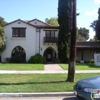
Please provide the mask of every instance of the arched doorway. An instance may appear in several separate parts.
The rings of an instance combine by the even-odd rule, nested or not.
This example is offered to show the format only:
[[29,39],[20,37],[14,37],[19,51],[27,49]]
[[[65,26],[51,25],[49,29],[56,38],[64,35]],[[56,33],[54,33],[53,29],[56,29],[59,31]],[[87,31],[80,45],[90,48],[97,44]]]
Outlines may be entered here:
[[25,59],[26,59],[26,55],[25,50],[20,46],[15,47],[12,51],[12,52],[11,56],[14,57],[19,56]]
[[44,57],[45,57],[47,62],[54,62],[54,61],[56,57],[56,53],[54,49],[50,47],[48,48],[44,51]]

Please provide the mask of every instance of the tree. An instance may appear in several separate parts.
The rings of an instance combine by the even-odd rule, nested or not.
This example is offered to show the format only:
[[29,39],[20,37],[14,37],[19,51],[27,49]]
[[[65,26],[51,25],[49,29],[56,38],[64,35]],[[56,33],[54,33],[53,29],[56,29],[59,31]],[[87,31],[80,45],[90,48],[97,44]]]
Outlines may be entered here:
[[96,25],[95,32],[96,30],[96,39],[99,40],[100,40],[100,7],[98,10],[98,19]]
[[70,7],[69,1],[71,0],[63,0],[63,3],[62,0],[59,0],[58,5],[58,19],[59,27],[58,42],[58,55],[59,59],[62,63],[66,63],[68,61],[67,57],[68,59],[69,51],[69,45],[70,31],[69,24],[70,26],[70,20],[69,16],[70,12],[69,13]]
[[100,40],[100,7],[98,10],[98,20],[97,21],[95,31],[96,29],[96,39],[99,40]]
[[0,26],[2,26],[3,27],[7,22],[4,21],[4,18],[0,17]]
[[96,28],[97,20],[94,20],[91,24],[90,27],[94,30],[92,31],[96,31]]
[[56,17],[51,17],[49,20],[48,18],[44,21],[47,23],[54,26],[59,26],[58,22],[58,18]]
[[85,41],[89,39],[89,30],[85,28],[81,28],[79,29],[78,30],[77,37],[76,37],[78,41]]
[[4,51],[3,50],[5,46],[5,32],[3,27],[6,23],[4,20],[4,18],[0,17],[0,51]]
[[96,40],[100,40],[100,7],[98,10],[98,20],[94,20],[91,24],[90,27],[92,27],[96,34],[96,36],[95,34]]
[[4,36],[5,34],[4,30],[0,25],[0,51],[2,51],[4,47],[5,43],[5,36]]

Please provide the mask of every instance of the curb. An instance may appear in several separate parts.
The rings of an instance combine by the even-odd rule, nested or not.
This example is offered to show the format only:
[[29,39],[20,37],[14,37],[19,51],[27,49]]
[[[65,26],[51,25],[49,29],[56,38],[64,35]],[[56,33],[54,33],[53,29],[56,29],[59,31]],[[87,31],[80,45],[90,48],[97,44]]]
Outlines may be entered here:
[[0,97],[48,97],[51,96],[49,97],[60,96],[74,96],[74,92],[47,92],[45,93],[0,93]]

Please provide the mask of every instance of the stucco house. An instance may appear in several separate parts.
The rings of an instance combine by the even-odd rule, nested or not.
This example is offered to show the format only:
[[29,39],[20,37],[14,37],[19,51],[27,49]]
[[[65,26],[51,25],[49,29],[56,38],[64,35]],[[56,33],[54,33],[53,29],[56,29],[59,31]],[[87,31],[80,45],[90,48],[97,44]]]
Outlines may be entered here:
[[51,61],[55,58],[57,57],[57,40],[59,28],[57,27],[52,26],[41,21],[37,19],[35,19],[28,21],[24,21],[20,19],[16,20],[4,26],[5,31],[6,35],[5,33],[6,41],[6,48],[1,54],[1,62],[6,62],[6,60],[12,56],[19,55],[26,59],[26,61],[28,61],[30,57],[38,53],[45,57],[47,61]]
[[[13,56],[19,55],[26,59],[26,61],[28,61],[30,57],[38,53],[45,57],[47,61],[52,61],[56,58],[58,58],[57,41],[58,36],[59,28],[58,26],[52,26],[37,19],[35,19],[28,21],[24,21],[20,19],[19,19],[5,25],[4,27],[5,31],[6,43],[6,47],[4,51],[0,53],[1,58],[1,62],[7,62],[7,58],[8,59]],[[77,61],[85,60],[87,61],[91,59],[93,59],[93,55],[96,50],[100,50],[100,46],[98,44],[97,48],[95,48],[93,47],[90,42],[77,42]],[[94,46],[97,45],[96,43]],[[91,49],[91,45],[92,47]]]

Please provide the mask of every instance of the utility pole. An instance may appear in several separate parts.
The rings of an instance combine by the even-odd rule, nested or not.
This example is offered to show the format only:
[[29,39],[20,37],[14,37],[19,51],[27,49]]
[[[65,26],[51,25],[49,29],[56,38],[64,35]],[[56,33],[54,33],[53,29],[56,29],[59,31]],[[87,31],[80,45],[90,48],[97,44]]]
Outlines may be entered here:
[[67,81],[72,82],[74,82],[75,72],[76,58],[76,0],[70,0],[70,11],[71,9],[70,14],[70,22],[71,20],[70,25],[70,31],[71,35],[70,40],[70,49],[69,62],[68,72],[68,76]]

